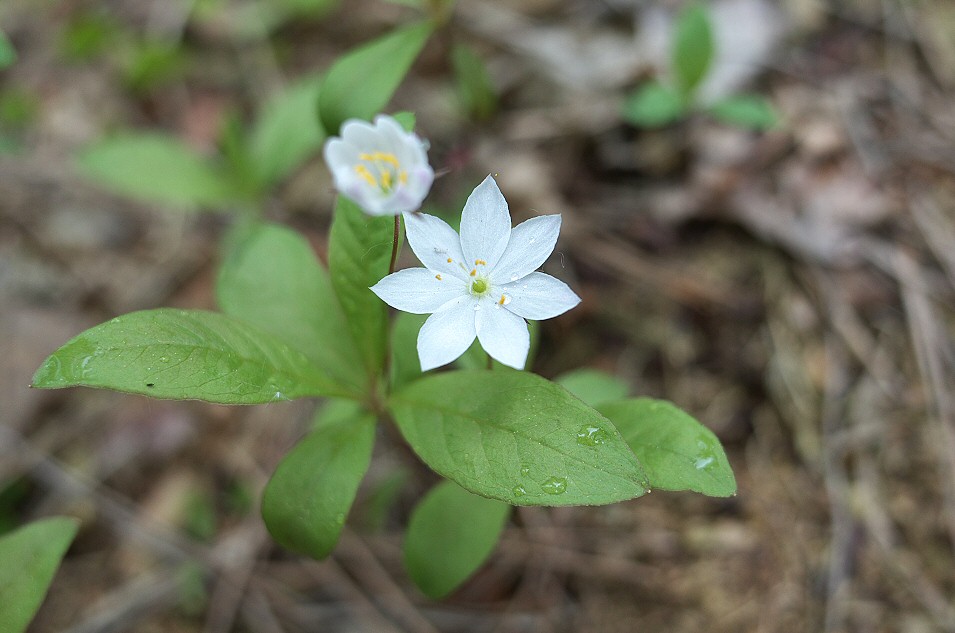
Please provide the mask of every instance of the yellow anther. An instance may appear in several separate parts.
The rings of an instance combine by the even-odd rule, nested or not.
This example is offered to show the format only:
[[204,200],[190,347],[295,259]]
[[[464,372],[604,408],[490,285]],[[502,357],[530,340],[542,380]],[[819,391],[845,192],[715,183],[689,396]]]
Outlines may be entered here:
[[377,151],[372,153],[361,153],[358,158],[361,160],[376,162],[382,162],[390,164],[397,168],[401,166],[397,158],[394,154]]
[[472,269],[469,274],[471,275],[469,276],[476,276],[476,269]]
[[442,280],[442,276],[440,274],[436,274],[435,277],[438,281]]
[[453,261],[453,259],[449,257],[448,259],[447,257],[447,263],[452,263]]
[[505,304],[506,296],[503,294],[502,294],[498,302],[498,304],[503,306]]
[[475,265],[487,265],[487,262],[484,260],[480,259],[476,259],[475,261]]
[[406,184],[408,179],[408,177],[407,172],[403,171],[400,171],[399,176],[399,182],[402,184]]
[[392,172],[386,170],[381,173],[381,188],[387,190],[391,189],[392,183]]
[[365,165],[359,164],[354,167],[357,174],[371,185],[374,186],[379,186],[375,178]]

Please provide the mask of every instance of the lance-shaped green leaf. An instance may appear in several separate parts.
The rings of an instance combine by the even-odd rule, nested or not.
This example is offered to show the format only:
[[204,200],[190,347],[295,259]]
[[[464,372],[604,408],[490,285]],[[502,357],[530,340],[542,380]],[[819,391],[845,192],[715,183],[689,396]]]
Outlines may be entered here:
[[312,75],[302,79],[271,100],[256,121],[250,140],[250,148],[258,178],[266,186],[279,182],[288,176],[312,154],[318,150],[325,138],[325,132],[315,115],[321,81],[321,76]]
[[648,482],[639,463],[611,422],[558,385],[531,373],[503,369],[458,371],[431,375],[414,382],[393,395],[388,405],[403,435],[418,455],[436,472],[477,494],[517,505],[601,505],[638,497],[648,490]]
[[395,317],[391,333],[391,342],[392,360],[391,364],[393,389],[397,389],[419,378],[422,374],[416,345],[418,334],[428,315],[421,315],[402,312],[398,312]]
[[760,95],[736,95],[722,100],[710,106],[709,111],[716,118],[736,126],[760,130],[767,130],[778,125],[779,121],[779,116],[769,101]]
[[314,430],[297,444],[281,461],[265,489],[262,502],[262,512],[267,528],[277,542],[289,549],[319,559],[326,557],[336,544],[360,483],[369,465],[375,434],[375,417],[349,402],[347,414],[343,415],[340,407],[336,407],[333,415],[325,417],[319,412]]
[[388,274],[394,236],[395,216],[374,216],[365,215],[358,206],[344,196],[339,195],[330,232],[329,261],[331,280],[346,318],[349,330],[360,352],[365,366],[371,375],[377,375],[383,366],[385,355],[387,319],[387,306],[369,288]]
[[625,398],[628,394],[629,388],[625,383],[616,377],[598,370],[585,368],[566,373],[556,378],[556,382],[590,406],[596,407],[600,404]]
[[0,626],[0,631],[7,633],[23,633],[39,608],[63,557],[74,538],[78,527],[78,522],[74,519],[63,517],[55,517],[34,522],[0,537]]
[[736,493],[736,482],[726,455],[718,439],[710,430],[670,402],[645,398],[638,398],[603,404],[596,408],[614,423],[646,470],[652,488],[677,491],[690,490],[710,496],[725,497]]
[[624,103],[622,113],[625,120],[637,126],[649,128],[654,128],[664,126],[675,121],[685,114],[686,106],[683,97],[672,88],[655,81],[650,81],[639,87]]
[[442,598],[455,589],[476,571],[494,549],[511,509],[507,504],[470,493],[453,482],[445,481],[432,488],[415,508],[408,523],[404,544],[404,564],[411,578],[424,594],[433,599]]
[[34,376],[33,387],[58,388],[77,386],[97,387],[167,399],[196,399],[225,404],[256,404],[309,396],[342,395],[329,378],[304,355],[276,337],[254,326],[222,314],[193,310],[158,309],[129,313],[92,328],[74,338],[45,360]]
[[225,313],[253,324],[288,343],[291,347],[304,353],[344,391],[360,396],[365,392],[366,374],[357,348],[351,337],[344,335],[348,328],[327,273],[304,238],[293,230],[275,225],[261,225],[251,229],[232,250],[222,267],[217,284],[218,303]]
[[676,83],[684,94],[690,94],[701,82],[709,69],[714,53],[713,33],[707,9],[699,4],[692,4],[681,13],[676,22],[672,53],[672,64]]
[[228,178],[205,158],[173,137],[159,134],[127,133],[100,141],[83,151],[78,157],[79,167],[89,178],[114,191],[143,201],[192,208],[198,206],[219,206],[235,198]]
[[337,60],[328,72],[319,96],[319,116],[324,128],[328,133],[337,134],[342,123],[349,118],[369,120],[377,113],[383,110],[424,46],[433,29],[433,25],[429,21],[405,27],[358,47]]

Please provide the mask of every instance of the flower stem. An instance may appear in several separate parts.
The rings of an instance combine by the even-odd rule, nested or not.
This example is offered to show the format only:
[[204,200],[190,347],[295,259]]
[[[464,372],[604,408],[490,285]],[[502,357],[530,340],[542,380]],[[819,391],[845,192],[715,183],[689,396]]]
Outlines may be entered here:
[[395,214],[394,219],[393,248],[389,268],[389,274],[395,273],[395,268],[399,245],[400,227],[400,216]]

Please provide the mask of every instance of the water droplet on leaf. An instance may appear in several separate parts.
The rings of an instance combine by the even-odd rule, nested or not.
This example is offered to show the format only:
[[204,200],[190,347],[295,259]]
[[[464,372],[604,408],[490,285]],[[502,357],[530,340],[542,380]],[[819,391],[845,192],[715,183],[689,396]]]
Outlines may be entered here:
[[605,443],[609,436],[606,431],[596,426],[590,425],[584,425],[577,433],[577,443],[581,445],[590,446],[596,446]]
[[556,495],[562,494],[566,492],[567,484],[566,478],[553,476],[541,483],[542,490],[547,494]]
[[525,477],[529,474],[530,470],[531,469],[527,466],[522,466],[520,470],[520,474]]
[[523,486],[519,485],[513,488],[512,492],[514,496],[518,497],[526,495],[526,490]]

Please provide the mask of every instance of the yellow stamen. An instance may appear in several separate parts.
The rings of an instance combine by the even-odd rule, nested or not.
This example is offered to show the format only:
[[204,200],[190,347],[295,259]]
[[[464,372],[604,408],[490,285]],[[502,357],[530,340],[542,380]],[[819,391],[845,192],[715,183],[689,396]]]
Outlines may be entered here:
[[476,259],[475,261],[475,265],[487,265],[487,262],[484,260],[480,259]]
[[402,184],[406,184],[408,179],[408,177],[407,172],[403,171],[400,171],[399,176],[399,182]]
[[378,184],[375,178],[365,165],[360,164],[355,166],[355,172],[372,186],[377,186]]
[[392,173],[386,170],[381,173],[381,187],[386,190],[391,189],[392,183]]
[[435,276],[438,281],[442,280],[442,276],[440,274],[436,274]]
[[476,276],[476,269],[472,269],[469,274],[471,275],[469,276]]
[[448,257],[450,258],[447,258],[447,263],[451,263],[453,262],[452,258]]
[[502,294],[499,301],[498,300],[498,304],[503,306],[505,304],[506,296]]
[[400,164],[397,158],[394,154],[377,151],[372,153],[361,153],[358,158],[361,160],[376,162],[384,162],[392,165],[396,168],[400,167]]

